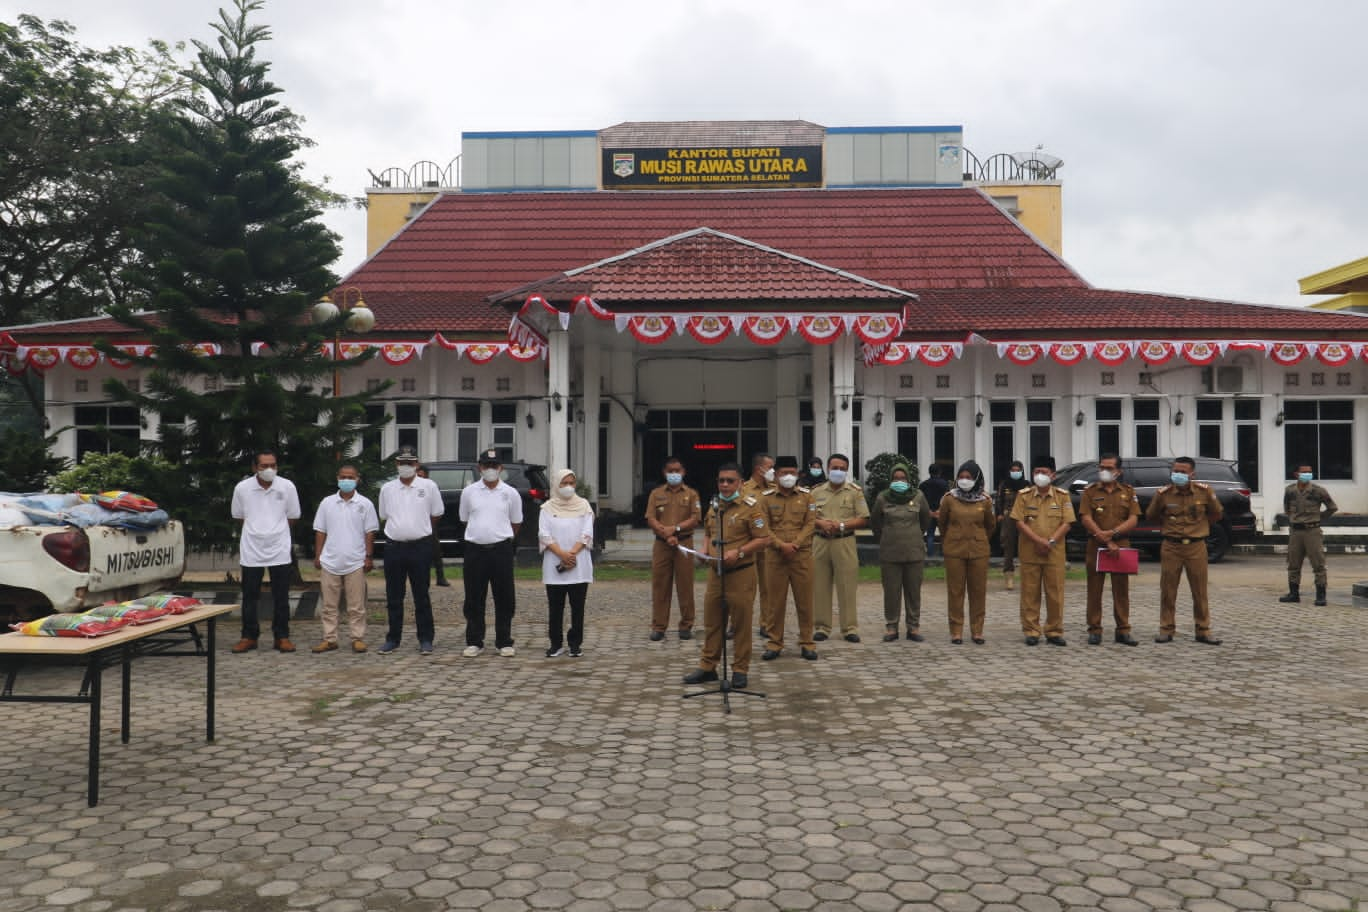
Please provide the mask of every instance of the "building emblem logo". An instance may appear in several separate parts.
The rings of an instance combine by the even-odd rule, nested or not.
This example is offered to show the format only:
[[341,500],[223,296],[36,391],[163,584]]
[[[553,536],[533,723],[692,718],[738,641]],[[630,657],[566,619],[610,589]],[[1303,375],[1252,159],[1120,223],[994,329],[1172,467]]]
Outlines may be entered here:
[[634,153],[613,153],[613,173],[620,178],[630,178],[635,172],[635,157]]

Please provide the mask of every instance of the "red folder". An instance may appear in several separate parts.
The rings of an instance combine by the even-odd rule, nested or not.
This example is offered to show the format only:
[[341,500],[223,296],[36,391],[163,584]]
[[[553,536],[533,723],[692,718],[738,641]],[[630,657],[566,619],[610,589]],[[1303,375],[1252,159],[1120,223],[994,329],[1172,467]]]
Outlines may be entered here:
[[1095,571],[1102,572],[1128,574],[1138,574],[1139,553],[1137,549],[1131,548],[1121,548],[1114,552],[1104,548],[1099,548],[1097,552]]

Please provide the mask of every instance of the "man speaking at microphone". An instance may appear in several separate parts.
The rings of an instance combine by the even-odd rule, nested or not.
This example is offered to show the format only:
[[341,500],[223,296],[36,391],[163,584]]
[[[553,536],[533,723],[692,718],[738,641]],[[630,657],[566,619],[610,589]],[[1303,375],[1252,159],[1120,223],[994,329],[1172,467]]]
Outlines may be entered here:
[[[735,690],[747,687],[753,635],[752,614],[757,581],[755,561],[770,542],[766,518],[756,497],[740,495],[741,473],[737,463],[726,463],[719,468],[717,479],[718,495],[711,505],[705,520],[705,535],[701,554],[708,562],[709,571],[704,604],[705,635],[698,668],[683,677],[683,684],[695,684],[717,681],[725,628],[729,623],[736,631],[733,647],[731,684]],[[724,617],[723,606],[725,600],[728,617]]]

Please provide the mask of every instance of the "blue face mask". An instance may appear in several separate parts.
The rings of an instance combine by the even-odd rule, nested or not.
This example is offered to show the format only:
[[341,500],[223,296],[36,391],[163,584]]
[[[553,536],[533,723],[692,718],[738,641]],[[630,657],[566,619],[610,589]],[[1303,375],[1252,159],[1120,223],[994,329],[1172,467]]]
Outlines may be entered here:
[[1023,477],[1023,471],[1014,470],[1009,473],[1012,480],[1021,480]]
[[1170,477],[1173,484],[1179,486],[1188,485],[1190,478],[1187,473],[1179,472],[1172,472]]
[[665,478],[668,484],[672,486],[676,486],[682,483],[683,476],[682,473],[674,472],[666,473]]
[[337,486],[340,492],[345,493],[350,493],[355,491],[358,483],[356,479],[339,479],[337,482]]
[[892,491],[899,494],[905,493],[910,489],[910,485],[907,481],[897,480],[891,482],[889,486]]
[[728,494],[719,493],[718,496],[719,500],[726,502],[731,502],[736,500],[739,496],[739,490]]
[[1312,481],[1314,476],[1313,473],[1299,473],[1297,477],[1299,482],[1304,483],[1309,483]]

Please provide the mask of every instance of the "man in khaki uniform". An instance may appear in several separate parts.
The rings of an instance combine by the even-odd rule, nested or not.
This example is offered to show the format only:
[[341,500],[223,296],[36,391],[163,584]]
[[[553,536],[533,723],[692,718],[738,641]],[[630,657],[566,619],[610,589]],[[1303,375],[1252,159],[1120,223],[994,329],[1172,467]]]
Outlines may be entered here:
[[777,486],[765,492],[760,499],[768,520],[771,542],[764,554],[764,575],[769,585],[764,627],[767,632],[767,643],[761,659],[768,661],[778,658],[783,649],[788,591],[792,589],[798,622],[798,639],[801,657],[808,660],[817,659],[814,639],[812,589],[812,543],[816,509],[809,491],[798,485],[798,463],[795,457],[780,457],[776,462]]
[[770,542],[767,520],[757,500],[740,495],[740,467],[735,463],[726,463],[718,469],[718,497],[705,518],[705,538],[701,552],[705,558],[716,556],[721,558],[721,573],[717,561],[710,560],[704,610],[705,635],[698,668],[683,677],[683,684],[696,684],[718,680],[717,668],[720,663],[726,622],[734,616],[736,633],[733,650],[731,684],[735,690],[747,687],[752,645],[752,621],[756,582],[755,561]]
[[853,533],[868,524],[869,508],[860,486],[849,479],[849,461],[843,454],[834,454],[828,458],[828,480],[811,491],[816,509],[815,536],[813,551],[814,621],[816,642],[828,639],[832,630],[832,588],[834,583],[841,629],[846,641],[859,643],[856,595],[858,576],[858,556]]
[[[1099,480],[1087,486],[1081,493],[1079,510],[1080,520],[1090,537],[1084,551],[1087,582],[1087,604],[1086,613],[1089,645],[1100,645],[1102,638],[1102,596],[1107,574],[1096,571],[1097,555],[1101,549],[1113,552],[1129,546],[1128,534],[1137,525],[1141,510],[1134,488],[1122,481],[1122,462],[1116,454],[1108,453],[1099,457]],[[1130,635],[1129,574],[1110,573],[1115,628],[1114,641],[1131,647],[1139,643]]]
[[1017,523],[1021,544],[1019,559],[1021,564],[1020,617],[1026,645],[1036,646],[1041,635],[1040,614],[1041,589],[1043,585],[1046,604],[1044,634],[1047,644],[1066,647],[1067,643],[1063,636],[1063,600],[1066,563],[1066,534],[1076,518],[1068,492],[1052,485],[1054,478],[1054,461],[1052,457],[1037,457],[1032,476],[1033,486],[1019,491],[1009,518]]
[[1303,562],[1309,557],[1313,572],[1316,590],[1315,606],[1326,606],[1327,578],[1321,523],[1339,510],[1327,490],[1313,482],[1314,476],[1313,467],[1308,464],[1298,466],[1295,483],[1287,487],[1284,494],[1284,511],[1291,525],[1288,544],[1287,560],[1289,592],[1278,600],[1283,603],[1300,603],[1299,589]]
[[[769,453],[758,453],[753,455],[750,477],[741,485],[741,496],[754,498],[758,503],[765,492],[773,489],[775,476],[775,459]],[[768,592],[764,561],[759,561],[756,567],[760,627],[759,634],[764,639],[767,630]],[[728,631],[728,637],[734,636],[734,624]]]
[[701,504],[698,492],[683,483],[684,467],[679,459],[671,457],[663,465],[665,483],[652,491],[648,498],[644,519],[655,535],[652,552],[652,615],[650,640],[663,641],[669,621],[672,587],[677,589],[679,605],[679,639],[691,639],[695,616],[694,579],[694,563],[689,556],[678,550],[679,545],[692,548],[694,531],[701,521]]
[[1171,484],[1158,489],[1144,514],[1149,522],[1160,522],[1164,540],[1161,550],[1161,598],[1159,634],[1154,638],[1157,643],[1171,643],[1176,627],[1176,592],[1181,575],[1186,571],[1193,602],[1196,642],[1219,646],[1222,641],[1211,635],[1211,620],[1207,594],[1207,562],[1206,539],[1210,533],[1210,523],[1223,517],[1223,509],[1211,487],[1192,480],[1195,463],[1190,457],[1180,457],[1171,464]]

